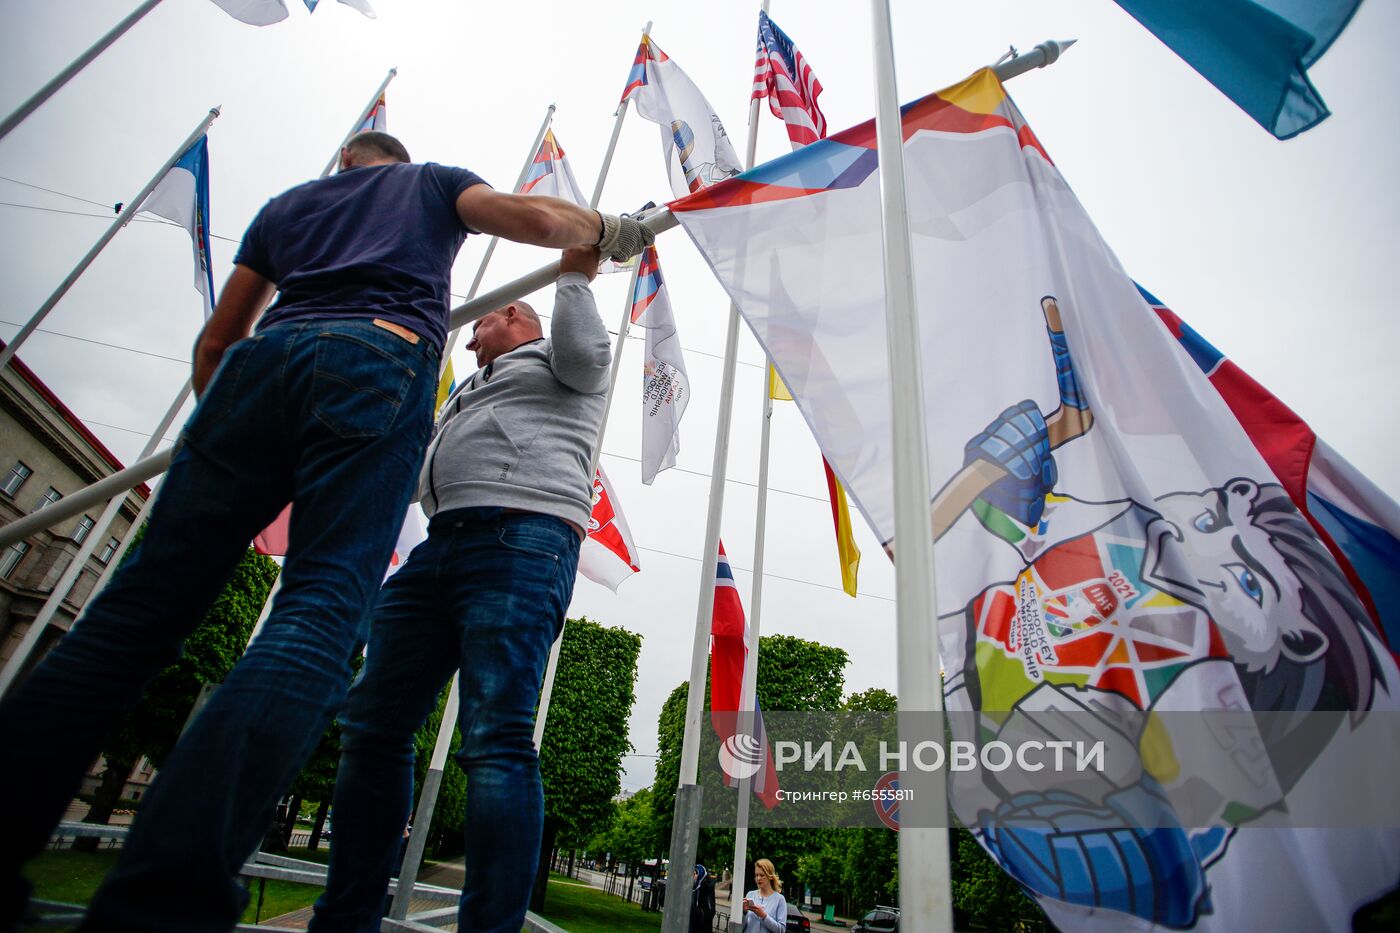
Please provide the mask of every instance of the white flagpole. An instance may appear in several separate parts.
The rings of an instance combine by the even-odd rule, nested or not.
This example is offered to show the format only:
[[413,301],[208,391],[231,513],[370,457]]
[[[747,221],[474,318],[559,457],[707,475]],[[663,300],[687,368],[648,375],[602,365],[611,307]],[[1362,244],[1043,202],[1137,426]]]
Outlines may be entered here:
[[[113,496],[98,520],[89,532],[15,649],[11,657],[0,670],[0,697],[6,693],[38,644],[41,635],[57,613],[99,542],[104,542],[110,527],[120,512],[127,496],[124,489]],[[190,395],[192,384],[187,380],[145,445],[140,456],[148,457],[162,439]],[[133,524],[126,535],[128,543],[140,528],[139,524]],[[118,557],[115,553],[108,563],[108,570],[116,565]],[[95,588],[88,600],[89,605],[96,593]],[[155,495],[152,491],[146,502],[152,501]]]
[[[766,546],[766,520],[772,411],[771,384],[771,363],[766,357],[762,385],[763,395],[753,577],[751,591],[748,640],[742,677],[737,724],[744,734],[753,735],[755,730],[756,678],[760,633],[764,561]],[[748,880],[745,872],[752,778],[744,777],[738,783],[739,802],[736,821],[729,923],[730,933],[742,933],[744,921],[742,903]],[[755,147],[761,101],[751,101],[750,124],[751,153]],[[763,0],[761,8],[765,14],[770,10],[769,0]]]
[[[889,0],[872,0],[875,70],[878,106],[876,119],[883,231],[887,342],[891,379],[897,615],[897,676],[900,741],[910,738],[911,719],[930,718],[935,737],[942,739],[943,703],[937,642],[935,575],[920,337],[914,288],[903,156],[902,124],[897,93]],[[899,788],[913,792],[913,798],[902,805],[898,849],[901,884],[901,928],[907,933],[950,933],[953,929],[946,808],[947,796],[945,772],[902,768]]]
[[402,920],[406,918],[419,869],[426,845],[426,841],[440,786],[460,703],[458,676],[453,676],[430,763],[424,779],[413,821],[408,847],[398,877],[398,884],[389,913],[391,919]]
[[[740,731],[748,735],[755,735],[756,677],[759,648],[766,531],[766,512],[768,489],[770,431],[773,403],[770,393],[770,375],[766,366],[763,382],[763,414],[756,514],[755,552],[749,628],[739,704],[738,723]],[[731,892],[729,933],[741,933],[743,925],[742,900],[748,880],[744,873],[747,849],[748,821],[751,803],[752,777],[742,777],[738,785],[739,800],[735,840],[733,886]]]
[[139,192],[124,208],[104,234],[80,261],[39,309],[0,353],[0,369],[5,368],[18,349],[118,232],[134,218],[149,195],[183,154],[205,133],[212,122],[219,116],[220,108],[216,106],[210,110],[193,132],[186,138]]
[[397,67],[389,68],[385,78],[371,97],[368,103],[353,124],[318,177],[324,178],[330,175],[337,167],[343,147],[358,131],[365,120],[374,109],[389,84],[397,74]]
[[116,25],[61,72],[36,92],[0,123],[0,140],[4,137],[37,109],[76,75],[161,2],[161,0],[146,0],[141,5]]
[[[595,186],[590,202],[590,207],[596,209],[600,201],[605,182],[608,175],[615,150],[625,118],[629,108],[630,99],[621,101],[615,112],[615,122],[613,130]],[[642,39],[646,40],[653,25],[653,21],[648,21],[642,32]]]
[[[557,106],[551,102],[512,191],[519,194],[528,176],[535,156],[551,123]],[[499,237],[493,235],[489,241],[466,297],[468,301],[475,297],[482,282],[487,268],[499,241]],[[450,334],[442,358],[442,371],[445,371],[455,349],[461,329],[453,329]]]
[[[601,458],[604,436],[615,391],[625,339],[629,328],[631,304],[641,263],[639,256],[627,292],[612,359],[609,386],[606,397],[605,407],[590,465],[588,476],[591,484],[597,472]],[[552,645],[543,682],[534,728],[533,743],[537,750],[541,747],[562,645],[563,629]],[[630,101],[624,99],[616,109],[614,127],[590,201],[590,207],[596,209],[601,197]],[[649,20],[642,31],[643,40],[648,36],[653,23]]]
[[[700,736],[703,714],[709,639],[712,619],[723,503],[733,402],[739,328],[739,308],[731,301],[721,382],[721,392],[712,465],[706,533],[703,548],[681,762],[670,845],[670,859],[674,875],[693,865],[697,848],[702,791],[697,782]],[[666,904],[661,933],[687,933],[689,922],[689,898],[669,898]],[[753,168],[756,153],[759,100],[753,99],[750,103],[745,170]]]

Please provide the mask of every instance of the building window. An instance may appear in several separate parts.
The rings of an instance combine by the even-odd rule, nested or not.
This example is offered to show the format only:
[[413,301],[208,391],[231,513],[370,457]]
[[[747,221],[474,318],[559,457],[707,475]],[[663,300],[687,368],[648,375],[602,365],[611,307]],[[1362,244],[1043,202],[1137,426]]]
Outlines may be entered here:
[[87,515],[84,514],[75,528],[72,537],[74,542],[80,544],[84,542],[94,527],[95,523],[93,519]]
[[31,469],[21,461],[17,461],[7,475],[2,488],[0,487],[7,496],[13,497],[32,473]]
[[99,562],[106,564],[110,561],[120,545],[119,539],[115,537],[110,537],[108,541],[101,550],[97,558]]
[[62,494],[51,486],[41,498],[32,511],[36,512],[56,502],[62,498]]
[[15,544],[4,552],[4,556],[0,558],[0,579],[9,579],[22,560],[24,556],[30,548],[29,543],[21,541]]

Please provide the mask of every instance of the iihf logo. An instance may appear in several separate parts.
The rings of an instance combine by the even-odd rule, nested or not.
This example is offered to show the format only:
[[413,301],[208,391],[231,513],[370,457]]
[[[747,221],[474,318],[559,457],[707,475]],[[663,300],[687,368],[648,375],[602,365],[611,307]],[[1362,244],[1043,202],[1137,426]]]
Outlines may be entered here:
[[719,762],[722,769],[732,780],[741,780],[754,777],[763,766],[764,749],[755,736],[741,732],[735,734],[724,740],[718,752]]

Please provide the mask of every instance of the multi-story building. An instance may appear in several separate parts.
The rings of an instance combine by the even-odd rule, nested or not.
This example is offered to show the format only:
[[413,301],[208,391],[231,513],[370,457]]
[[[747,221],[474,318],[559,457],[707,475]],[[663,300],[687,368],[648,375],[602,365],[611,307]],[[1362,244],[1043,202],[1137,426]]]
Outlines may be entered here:
[[[16,357],[0,373],[0,526],[38,510],[121,469],[123,465],[31,370]],[[100,505],[88,513],[64,521],[0,551],[0,666],[9,662],[35,618],[95,527],[103,510]],[[126,493],[122,509],[87,559],[81,574],[59,604],[56,612],[21,669],[21,680],[70,628],[102,572],[111,564],[150,491],[144,484]],[[149,762],[138,763],[124,796],[139,798],[150,779]]]

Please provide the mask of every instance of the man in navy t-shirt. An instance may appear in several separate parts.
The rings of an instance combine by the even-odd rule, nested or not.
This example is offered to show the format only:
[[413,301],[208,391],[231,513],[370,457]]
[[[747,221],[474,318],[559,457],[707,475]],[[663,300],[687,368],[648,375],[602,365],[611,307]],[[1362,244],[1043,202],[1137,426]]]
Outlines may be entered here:
[[[270,201],[253,221],[235,260],[235,267],[195,347],[193,380],[200,402],[182,434],[142,541],[74,628],[0,709],[0,780],[5,799],[25,802],[8,816],[0,844],[0,929],[8,929],[28,897],[20,865],[41,850],[107,735],[154,674],[178,658],[183,639],[203,618],[253,537],[291,501],[290,543],[279,592],[265,626],[163,764],[114,869],[94,898],[84,930],[224,931],[235,924],[249,898],[237,871],[261,839],[277,800],[301,769],[345,695],[364,617],[383,577],[430,437],[441,350],[447,330],[450,266],[469,232],[482,232],[545,247],[595,246],[619,260],[639,252],[651,235],[629,219],[599,214],[557,199],[497,193],[469,170],[411,162],[402,144],[384,133],[368,132],[353,138],[342,153],[341,174],[297,187]],[[251,337],[248,332],[276,291],[279,295]]]

